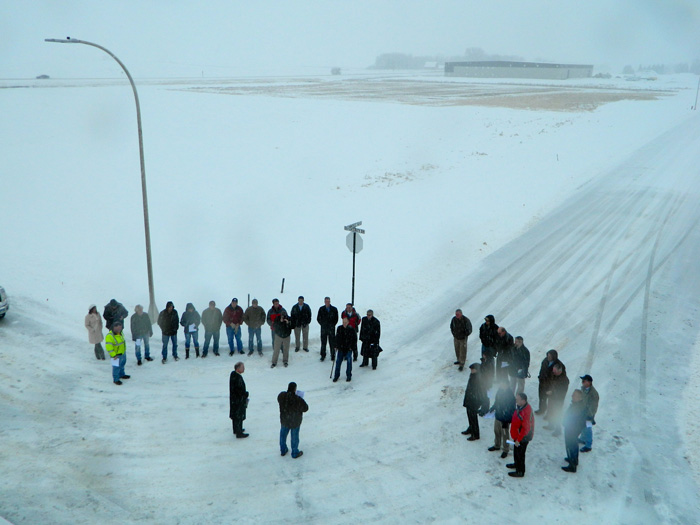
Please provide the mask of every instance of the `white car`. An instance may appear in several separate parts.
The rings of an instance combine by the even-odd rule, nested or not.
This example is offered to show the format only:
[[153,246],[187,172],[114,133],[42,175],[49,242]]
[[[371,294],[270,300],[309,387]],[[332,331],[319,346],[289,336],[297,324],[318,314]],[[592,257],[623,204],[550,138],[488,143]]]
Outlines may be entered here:
[[0,320],[4,317],[6,313],[9,309],[9,302],[5,291],[4,288],[0,287]]

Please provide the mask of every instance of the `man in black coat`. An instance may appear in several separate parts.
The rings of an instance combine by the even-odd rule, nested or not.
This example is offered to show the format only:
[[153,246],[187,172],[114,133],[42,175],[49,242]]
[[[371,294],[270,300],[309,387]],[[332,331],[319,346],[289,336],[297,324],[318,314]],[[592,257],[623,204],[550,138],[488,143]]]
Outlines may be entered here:
[[123,326],[124,319],[128,316],[128,312],[126,308],[119,302],[115,299],[111,299],[109,303],[104,307],[103,317],[106,322],[106,329],[111,330],[114,321],[121,321]]
[[340,375],[341,364],[345,360],[347,361],[346,370],[346,381],[350,383],[352,374],[352,367],[353,353],[357,351],[357,334],[354,328],[350,325],[348,317],[342,318],[342,325],[337,328],[336,339],[335,337],[337,357],[336,355],[335,373],[333,382],[337,382]]
[[331,301],[329,297],[325,297],[324,301],[324,305],[319,308],[317,316],[317,321],[320,326],[321,349],[320,352],[321,357],[320,360],[324,362],[326,355],[326,342],[328,341],[331,353],[331,359],[335,359],[335,336],[336,326],[338,322],[338,312],[337,308],[331,305]]
[[552,370],[554,365],[561,362],[558,358],[558,351],[551,349],[547,353],[541,364],[540,371],[538,375],[539,383],[539,387],[538,391],[539,397],[539,407],[535,414],[542,415],[546,413],[548,409],[548,393],[552,375]]
[[545,393],[548,397],[548,411],[545,417],[549,423],[544,427],[548,430],[554,430],[553,435],[558,437],[561,433],[561,415],[569,384],[569,380],[561,363],[557,363],[552,368],[552,375],[549,382],[549,390]]
[[478,440],[480,437],[478,415],[487,412],[489,405],[489,400],[483,387],[480,369],[480,365],[474,363],[469,366],[470,374],[463,401],[463,405],[466,409],[468,418],[469,425],[467,429],[461,433],[464,435],[470,435],[468,441]]
[[494,359],[497,352],[496,347],[496,343],[498,335],[498,326],[493,315],[490,314],[485,317],[485,322],[480,326],[479,333],[480,340],[482,344],[482,354],[481,358],[482,366],[481,372],[486,390],[491,386],[494,374]]
[[467,352],[467,340],[472,331],[472,326],[468,317],[464,316],[461,309],[457,309],[454,316],[451,321],[450,325],[450,329],[453,336],[456,358],[455,365],[459,365],[459,370],[463,371],[466,360]]
[[512,351],[512,365],[508,368],[510,377],[510,383],[514,394],[524,392],[525,379],[529,377],[530,353],[527,347],[524,344],[523,336],[518,336],[514,338],[514,345]]
[[572,397],[572,402],[570,406],[567,410],[564,419],[564,429],[565,445],[567,453],[566,461],[570,464],[566,467],[562,467],[562,470],[574,473],[577,471],[579,451],[578,444],[578,437],[585,427],[586,423],[587,410],[583,398],[581,390],[573,390]]
[[159,313],[158,324],[161,329],[162,335],[162,363],[165,364],[167,360],[167,354],[168,342],[172,340],[172,354],[175,361],[179,360],[177,353],[177,334],[179,327],[179,318],[177,310],[174,309],[174,305],[172,301],[168,301],[164,310]]
[[496,375],[500,383],[500,379],[509,377],[509,369],[512,364],[512,352],[514,344],[514,340],[511,334],[509,334],[505,328],[502,326],[497,329],[497,336],[495,346],[497,352],[496,369]]
[[295,334],[295,352],[299,352],[300,348],[300,338],[304,342],[302,347],[305,352],[309,352],[308,345],[309,325],[312,319],[312,313],[309,305],[305,304],[303,296],[298,296],[298,303],[293,306],[291,310],[291,326]]
[[280,436],[280,446],[281,456],[285,456],[288,451],[288,448],[286,443],[288,434],[291,432],[291,441],[292,457],[297,458],[303,455],[303,451],[299,450],[299,434],[304,412],[308,411],[308,406],[303,397],[297,394],[297,386],[295,382],[290,382],[288,386],[288,390],[279,394],[277,398],[280,410],[280,421],[281,425]]
[[373,310],[367,310],[367,315],[362,319],[359,339],[362,341],[361,352],[363,359],[360,367],[364,367],[368,365],[370,357],[372,360],[372,369],[376,369],[377,365],[378,355],[381,350],[379,343],[381,332],[380,322],[373,314]]
[[244,363],[238,362],[231,373],[229,385],[230,395],[230,409],[229,418],[232,420],[233,432],[236,438],[247,438],[250,434],[244,433],[243,422],[246,418],[246,412],[249,394],[246,390],[246,386],[242,376],[245,370]]

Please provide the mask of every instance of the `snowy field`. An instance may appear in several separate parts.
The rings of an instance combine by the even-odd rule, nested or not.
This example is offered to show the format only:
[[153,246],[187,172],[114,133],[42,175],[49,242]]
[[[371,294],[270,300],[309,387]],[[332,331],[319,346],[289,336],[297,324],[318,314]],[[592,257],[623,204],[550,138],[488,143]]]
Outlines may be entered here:
[[[456,523],[504,520],[515,523],[695,523],[700,512],[697,409],[700,392],[700,281],[697,270],[700,253],[700,121],[693,110],[697,76],[665,76],[658,82],[627,83],[623,79],[524,83],[360,74],[346,77],[251,78],[138,82],[142,109],[157,307],[172,299],[180,313],[189,301],[201,312],[212,298],[222,309],[235,295],[245,307],[249,293],[267,309],[274,296],[289,310],[301,293],[315,312],[327,294],[338,308],[350,300],[352,259],[342,226],[361,220],[367,232],[357,261],[356,304],[359,313],[371,308],[382,323],[382,353],[377,371],[355,368],[352,383],[329,381],[330,362],[318,362],[318,325],[312,327],[311,353],[291,354],[289,368],[270,369],[270,336],[263,330],[265,357],[244,357],[250,401],[245,440],[233,440],[228,412],[228,378],[236,356],[136,364],[129,340],[127,371],[133,377],[122,387],[113,386],[108,362],[96,361],[82,321],[91,302],[102,308],[114,296],[129,309],[148,302],[136,128],[132,92],[122,80],[0,81],[0,132],[4,143],[0,185],[0,282],[11,298],[11,310],[0,323],[0,515],[12,523]],[[522,335],[533,357],[526,392],[537,406],[537,371],[547,349],[557,349],[575,387],[581,374],[590,373],[601,396],[593,452],[583,455],[577,474],[562,473],[564,443],[537,424],[524,479],[509,479],[504,459],[485,450],[492,442],[491,424],[483,420],[480,442],[466,443],[462,397],[468,376],[456,369],[448,323],[456,308],[462,308],[476,328],[489,313],[513,335]],[[295,380],[310,406],[300,431],[303,458],[279,457],[277,394]],[[478,336],[469,337],[468,362],[478,360]],[[151,353],[159,355],[157,326]]]

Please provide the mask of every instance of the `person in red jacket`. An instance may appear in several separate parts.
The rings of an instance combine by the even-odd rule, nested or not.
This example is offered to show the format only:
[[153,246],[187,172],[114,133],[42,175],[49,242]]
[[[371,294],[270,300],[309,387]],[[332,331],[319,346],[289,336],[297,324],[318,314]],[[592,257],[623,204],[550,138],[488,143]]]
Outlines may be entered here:
[[512,477],[523,477],[525,473],[525,458],[527,447],[534,434],[534,417],[531,406],[527,403],[527,396],[524,392],[516,395],[516,409],[513,414],[510,427],[510,434],[514,444],[514,463],[507,464],[506,467],[516,471],[507,473]]
[[223,313],[223,323],[226,325],[227,337],[230,350],[229,356],[233,356],[235,352],[234,347],[234,338],[235,338],[237,349],[240,354],[244,354],[241,336],[241,326],[243,323],[243,317],[244,313],[242,308],[238,304],[237,298],[233,298],[230,304],[225,309]]
[[[349,322],[349,326],[353,328],[357,334],[360,327],[361,319],[359,315],[351,303],[347,303],[346,308],[341,315],[341,320],[347,318]],[[353,361],[357,361],[358,355],[357,347],[353,352]]]

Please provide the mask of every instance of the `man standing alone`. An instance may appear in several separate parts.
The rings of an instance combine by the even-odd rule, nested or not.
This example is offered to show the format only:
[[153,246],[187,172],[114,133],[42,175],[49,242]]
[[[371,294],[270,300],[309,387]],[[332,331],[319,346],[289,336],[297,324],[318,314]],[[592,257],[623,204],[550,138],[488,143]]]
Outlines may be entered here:
[[459,370],[463,371],[466,360],[467,350],[467,340],[472,331],[472,326],[470,320],[465,316],[463,314],[461,309],[457,309],[454,316],[451,321],[450,325],[450,329],[453,336],[456,358],[455,365],[459,365]]
[[246,412],[249,394],[246,390],[246,386],[242,376],[245,370],[244,363],[238,362],[231,373],[229,385],[230,393],[230,412],[229,416],[232,421],[233,431],[236,438],[247,438],[250,434],[244,433],[243,422],[246,418]]
[[291,441],[292,457],[297,458],[303,456],[303,451],[299,451],[299,434],[304,412],[308,411],[308,406],[304,399],[297,394],[297,386],[295,382],[290,382],[286,392],[280,392],[277,398],[280,410],[280,420],[281,424],[280,437],[280,448],[281,456],[285,456],[288,452],[288,448],[286,443],[288,434],[291,432]]

